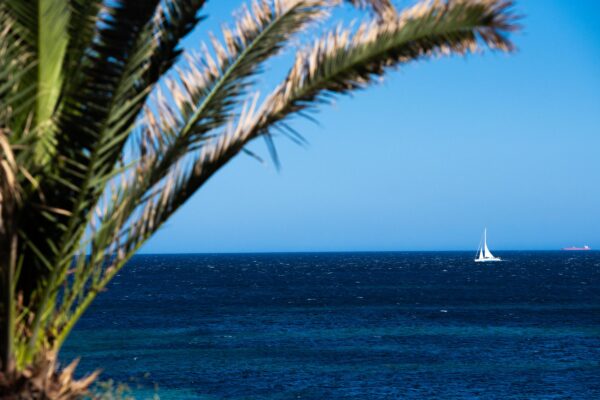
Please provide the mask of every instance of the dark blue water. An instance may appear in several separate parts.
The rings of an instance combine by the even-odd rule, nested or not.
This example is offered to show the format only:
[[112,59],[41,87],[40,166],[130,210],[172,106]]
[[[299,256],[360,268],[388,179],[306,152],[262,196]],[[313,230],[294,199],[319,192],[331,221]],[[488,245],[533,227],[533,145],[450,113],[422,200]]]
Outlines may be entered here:
[[480,399],[600,399],[600,252],[505,252],[506,262],[486,264],[473,263],[471,253],[434,253],[372,253],[224,255],[149,255],[136,257],[99,298],[74,331],[61,356],[66,360],[82,355],[81,371],[104,368],[103,377],[130,383],[140,398],[152,395],[155,383],[162,399]]

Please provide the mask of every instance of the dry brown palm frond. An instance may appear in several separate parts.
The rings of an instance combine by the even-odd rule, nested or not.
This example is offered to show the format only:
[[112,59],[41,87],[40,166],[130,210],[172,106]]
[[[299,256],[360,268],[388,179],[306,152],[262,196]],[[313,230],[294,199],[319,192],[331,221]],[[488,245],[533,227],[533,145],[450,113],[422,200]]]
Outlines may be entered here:
[[18,167],[13,150],[8,137],[0,127],[0,228],[2,225],[2,203],[10,198],[16,201],[20,201],[20,187],[17,176]]
[[74,373],[79,360],[75,360],[70,364],[60,371],[57,365],[56,355],[52,353],[46,353],[46,355],[39,360],[22,371],[14,371],[8,374],[0,372],[0,398],[4,400],[38,399],[69,400],[82,398],[89,393],[89,388],[96,380],[99,375],[100,370],[90,374],[81,379],[74,379]]
[[0,128],[12,127],[11,133],[20,133],[21,127],[16,122],[26,123],[26,118],[20,119],[19,110],[33,103],[33,99],[23,97],[32,94],[35,85],[25,79],[27,74],[36,67],[36,63],[29,48],[23,39],[16,34],[15,29],[16,22],[6,10],[6,4],[0,3]]

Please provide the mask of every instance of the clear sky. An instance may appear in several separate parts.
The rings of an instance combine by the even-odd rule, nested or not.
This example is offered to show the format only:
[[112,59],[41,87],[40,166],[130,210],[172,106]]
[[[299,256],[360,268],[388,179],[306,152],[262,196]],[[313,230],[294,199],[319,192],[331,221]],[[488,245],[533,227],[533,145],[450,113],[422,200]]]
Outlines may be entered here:
[[[320,110],[320,126],[299,119],[293,124],[311,143],[305,150],[281,138],[277,143],[283,167],[278,173],[271,163],[261,164],[246,156],[240,156],[224,168],[196,194],[142,250],[147,253],[212,252],[407,250],[475,250],[483,228],[487,225],[491,249],[556,249],[570,245],[589,245],[600,250],[600,0],[517,0],[517,12],[524,15],[524,30],[513,38],[520,49],[513,55],[487,53],[470,57],[434,60],[410,65],[389,74],[383,83]],[[186,46],[195,48],[208,31],[227,21],[240,0],[212,1],[203,9],[208,18],[186,41]],[[264,76],[264,85],[275,84],[277,73],[289,59],[283,58],[272,65],[272,72]],[[267,155],[262,141],[253,147]]]

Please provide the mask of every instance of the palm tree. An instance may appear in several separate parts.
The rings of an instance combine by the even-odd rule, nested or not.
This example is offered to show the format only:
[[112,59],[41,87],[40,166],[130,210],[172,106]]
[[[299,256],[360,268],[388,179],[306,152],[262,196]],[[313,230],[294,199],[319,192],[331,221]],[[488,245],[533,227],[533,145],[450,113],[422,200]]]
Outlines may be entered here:
[[279,134],[301,143],[304,139],[289,123],[295,115],[311,118],[310,111],[340,95],[364,88],[390,69],[411,61],[447,54],[464,54],[482,46],[505,51],[513,49],[507,34],[517,28],[509,0],[465,0],[427,1],[400,13],[386,0],[349,0],[356,6],[370,4],[372,8],[358,27],[346,22],[331,30],[319,25],[324,32],[295,52],[294,61],[285,79],[263,99],[254,93],[253,85],[267,61],[287,48],[290,40],[319,20],[332,19],[331,11],[341,3],[335,0],[258,0],[239,14],[233,28],[224,28],[221,40],[214,38],[196,54],[182,52],[180,42],[199,22],[204,0],[0,0],[0,394],[38,393],[72,399],[82,393],[96,375],[77,383],[70,378],[74,364],[58,374],[55,363],[57,353],[80,317],[96,297],[143,244],[220,168],[241,152],[255,156],[246,144],[262,136],[276,161],[273,137]]

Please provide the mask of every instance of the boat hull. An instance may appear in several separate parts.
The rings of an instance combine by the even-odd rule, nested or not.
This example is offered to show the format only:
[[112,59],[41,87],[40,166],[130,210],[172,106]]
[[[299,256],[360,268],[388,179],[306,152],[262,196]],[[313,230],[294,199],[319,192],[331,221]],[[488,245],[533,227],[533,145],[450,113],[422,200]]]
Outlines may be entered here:
[[478,262],[497,262],[502,261],[502,259],[498,257],[494,257],[496,258],[482,259],[476,259],[473,261]]

